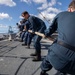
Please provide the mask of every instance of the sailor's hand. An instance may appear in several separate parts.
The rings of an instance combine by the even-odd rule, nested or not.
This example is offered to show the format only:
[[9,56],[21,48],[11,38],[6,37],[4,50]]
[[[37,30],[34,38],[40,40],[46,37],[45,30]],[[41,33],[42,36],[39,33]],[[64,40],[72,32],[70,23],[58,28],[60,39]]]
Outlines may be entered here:
[[44,35],[41,37],[46,38],[48,38]]
[[35,32],[36,31],[32,30],[32,34],[35,34]]
[[26,31],[24,28],[23,31]]
[[31,30],[29,30],[27,31],[33,34],[35,34],[35,32]]

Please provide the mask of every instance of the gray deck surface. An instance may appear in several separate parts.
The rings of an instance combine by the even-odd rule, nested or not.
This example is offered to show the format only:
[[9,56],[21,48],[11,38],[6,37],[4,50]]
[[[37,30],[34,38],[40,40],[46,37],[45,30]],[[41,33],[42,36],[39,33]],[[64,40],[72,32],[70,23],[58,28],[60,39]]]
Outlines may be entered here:
[[[40,65],[42,61],[38,62],[32,62],[32,58],[34,58],[29,55],[35,51],[33,46],[33,42],[31,45],[31,49],[26,49],[25,46],[21,46],[22,43],[18,41],[2,41],[4,42],[0,42],[0,75],[40,75],[40,70],[41,72]],[[47,47],[48,48],[50,44],[51,43],[41,42],[42,48],[42,58],[43,60],[44,56],[46,56],[48,51]],[[47,73],[50,75],[54,75],[56,72],[57,71],[53,69]]]

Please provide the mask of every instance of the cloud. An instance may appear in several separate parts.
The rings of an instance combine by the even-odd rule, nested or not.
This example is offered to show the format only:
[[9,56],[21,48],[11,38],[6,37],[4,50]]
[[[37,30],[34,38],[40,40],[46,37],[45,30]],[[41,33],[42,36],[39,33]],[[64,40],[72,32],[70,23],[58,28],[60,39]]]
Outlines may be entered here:
[[43,10],[49,7],[51,7],[55,5],[56,5],[56,0],[51,0],[51,2],[47,2],[46,0],[46,2],[42,4],[42,6],[37,9],[42,10]]
[[57,13],[61,12],[61,10],[56,8],[50,7],[46,9],[46,12],[50,13],[54,13],[59,14]]
[[51,0],[51,3],[50,1],[48,5],[50,6],[54,6],[56,4],[56,0]]
[[0,5],[5,5],[11,7],[16,6],[16,3],[12,0],[0,0]]
[[34,0],[32,1],[38,4],[42,3],[46,3],[48,1],[46,0]]
[[58,5],[62,5],[62,3],[60,2],[58,2]]
[[[38,17],[41,18],[42,20],[45,20],[46,19],[46,20],[51,22],[56,15],[56,14],[53,13],[47,13],[47,12],[44,12],[45,11],[41,12],[42,13],[42,15],[41,14],[38,14]],[[42,15],[44,15],[42,16]],[[46,17],[44,18],[44,17]],[[47,15],[46,15],[47,14]]]
[[47,0],[21,0],[21,2],[24,2],[29,3],[33,2],[38,4],[47,2]]
[[32,3],[33,2],[37,4],[43,4],[41,6],[36,9],[43,10],[49,7],[52,7],[57,4],[62,5],[62,3],[61,2],[57,2],[57,0],[50,0],[52,1],[44,0],[21,0],[21,2]]
[[31,3],[31,0],[21,0],[21,2]]
[[49,4],[46,3],[42,4],[42,6],[37,8],[37,9],[42,10],[47,8],[49,6],[47,5]]
[[9,14],[3,12],[1,13],[0,14],[0,19],[2,20],[3,19],[7,19],[11,20],[13,18],[9,16]]
[[43,10],[49,7],[52,7],[57,4],[59,5],[63,5],[62,4],[61,2],[57,2],[57,0],[49,0],[51,1],[45,0],[21,0],[21,2],[32,3],[33,2],[37,4],[43,4],[41,6],[36,9]]
[[[60,12],[63,10],[61,10],[56,8],[50,7],[48,8],[40,13],[39,12],[38,17],[42,19],[43,20],[45,20],[46,17],[46,20],[49,20],[47,21],[52,22],[53,18]],[[42,17],[42,15],[43,15],[43,16]],[[44,19],[44,17],[45,17],[45,18]]]
[[[42,13],[37,14],[37,16],[43,20],[45,20],[46,17],[46,21],[47,20],[51,23],[53,19],[58,13],[62,11],[62,10],[59,9],[54,7],[56,4],[61,5],[62,5],[62,3],[57,1],[58,0],[49,0],[51,1],[45,0],[20,0],[26,2],[26,3],[30,3],[34,2],[36,4],[40,5],[41,3],[41,6],[37,7],[37,10],[41,12]],[[44,17],[45,17],[45,18],[44,19]]]
[[[57,4],[62,5],[62,3],[61,2],[57,2],[57,0],[51,0],[50,2],[46,2],[41,5],[43,6],[36,8],[42,12],[38,14],[38,17],[44,20],[46,19],[47,20],[51,23],[53,19],[56,15],[62,11],[63,10],[57,9],[59,8],[55,8],[53,7]],[[43,16],[42,17],[42,15],[43,15]],[[45,18],[44,19],[44,17],[45,17]]]

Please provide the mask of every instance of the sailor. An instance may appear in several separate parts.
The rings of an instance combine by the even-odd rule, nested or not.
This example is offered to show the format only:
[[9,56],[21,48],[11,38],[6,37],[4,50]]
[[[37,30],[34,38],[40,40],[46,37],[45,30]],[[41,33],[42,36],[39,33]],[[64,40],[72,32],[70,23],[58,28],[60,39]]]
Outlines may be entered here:
[[25,22],[28,20],[22,19],[22,21],[20,21],[21,26],[20,24],[21,37],[21,40],[19,41],[23,42],[24,38],[26,32],[24,28],[25,28]]
[[26,11],[25,10],[22,14],[22,18],[23,16],[27,21],[28,19],[28,21],[30,24],[29,29],[32,30],[33,33],[31,34],[30,32],[29,39],[30,43],[33,37],[35,38],[34,43],[35,53],[31,54],[31,56],[35,56],[33,60],[34,61],[40,61],[41,59],[41,47],[40,40],[43,38],[39,36],[34,34],[36,30],[37,31],[41,33],[45,33],[44,32],[46,28],[46,26],[44,22],[40,19],[34,16],[28,15],[30,14]]
[[24,46],[28,46],[28,47],[26,48],[30,48],[30,46],[29,46],[28,45],[28,41],[29,43],[28,39],[29,31],[28,33],[29,26],[29,22],[27,20],[25,23],[24,29],[26,32],[24,38],[25,36],[24,41],[25,42],[21,45]]
[[46,75],[46,71],[48,71],[52,69],[52,66],[57,70],[63,73],[68,73],[72,75],[75,75],[75,39],[74,41],[75,37],[75,1],[72,1],[69,6],[68,9],[68,11],[62,12],[57,15],[53,21],[53,22],[49,28],[49,29],[46,30],[45,35],[47,37],[48,37],[53,34],[57,29],[58,33],[58,36],[57,41],[52,44],[52,46],[50,46],[48,53],[48,54],[42,63],[41,66],[42,71],[41,71],[40,75]]

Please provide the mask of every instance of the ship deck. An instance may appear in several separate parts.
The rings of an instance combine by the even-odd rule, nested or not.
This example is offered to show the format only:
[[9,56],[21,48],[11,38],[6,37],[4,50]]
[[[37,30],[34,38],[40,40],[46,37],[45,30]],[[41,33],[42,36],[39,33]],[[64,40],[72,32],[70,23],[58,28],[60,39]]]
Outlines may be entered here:
[[[4,40],[6,41],[1,41],[0,44],[0,75],[40,75],[41,70],[40,67],[42,61],[39,62],[34,62],[33,63],[32,58],[34,58],[29,55],[35,51],[33,46],[33,42],[32,41],[31,48],[32,49],[26,49],[25,46],[20,45],[22,44],[22,43],[18,41],[12,41]],[[50,42],[46,42],[42,40],[41,42],[42,48],[42,55],[41,53],[42,57],[42,60],[44,59],[48,52],[48,47],[52,44]],[[57,71],[53,68],[52,70],[47,73],[50,75],[54,75],[56,72]]]

